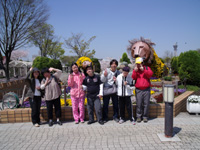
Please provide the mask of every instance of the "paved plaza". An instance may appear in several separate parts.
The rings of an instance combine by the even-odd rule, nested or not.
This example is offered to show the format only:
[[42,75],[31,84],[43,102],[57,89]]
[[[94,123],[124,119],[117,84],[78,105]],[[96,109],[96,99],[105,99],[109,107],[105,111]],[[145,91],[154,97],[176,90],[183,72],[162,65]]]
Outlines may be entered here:
[[128,121],[123,124],[118,124],[113,121],[110,121],[103,126],[97,123],[91,125],[87,125],[87,121],[86,123],[77,125],[72,122],[64,122],[63,126],[55,125],[53,127],[49,127],[46,123],[42,124],[39,128],[35,127],[30,123],[0,124],[0,150],[37,150],[42,149],[50,150],[50,149],[54,150],[87,149],[98,150],[102,149],[107,150],[117,150],[152,149],[179,149],[183,150],[196,149],[200,149],[200,116],[193,115],[186,113],[181,113],[176,117],[174,119],[174,130],[175,134],[179,137],[181,141],[171,142],[161,142],[157,134],[164,133],[164,118],[160,118],[152,119],[147,123],[138,123],[135,125],[133,125]]

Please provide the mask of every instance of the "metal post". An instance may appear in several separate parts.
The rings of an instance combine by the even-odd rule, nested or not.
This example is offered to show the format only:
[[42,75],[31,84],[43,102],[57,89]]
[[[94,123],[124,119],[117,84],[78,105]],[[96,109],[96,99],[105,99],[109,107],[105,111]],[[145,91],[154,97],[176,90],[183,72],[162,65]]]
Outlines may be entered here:
[[173,136],[173,103],[165,102],[165,136],[168,137],[168,138]]
[[164,85],[164,89],[163,98],[165,102],[165,137],[170,138],[168,137],[173,137],[173,112],[174,96],[174,85]]

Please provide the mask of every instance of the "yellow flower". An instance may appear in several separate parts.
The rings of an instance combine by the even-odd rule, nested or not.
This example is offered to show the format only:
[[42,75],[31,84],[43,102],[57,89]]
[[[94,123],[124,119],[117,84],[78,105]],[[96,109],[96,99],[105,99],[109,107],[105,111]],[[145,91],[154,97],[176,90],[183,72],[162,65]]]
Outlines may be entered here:
[[135,92],[135,90],[133,90],[133,94],[136,95]]
[[[72,102],[70,98],[68,99],[66,99],[66,105],[71,106],[72,106]],[[64,99],[65,98],[61,98],[60,100],[61,104],[61,106],[65,106]],[[84,105],[87,105],[87,98],[85,98]]]
[[65,102],[64,104],[64,99],[62,97],[60,100],[61,106],[64,106]]
[[161,76],[164,71],[164,67],[166,67],[168,72],[169,70],[164,63],[163,63],[157,55],[154,49],[152,47],[153,53],[153,58],[151,66],[150,66],[154,74],[153,76],[155,76],[159,78],[160,76],[161,78]]
[[82,63],[85,61],[93,62],[92,61],[89,57],[82,56],[84,57],[80,57],[77,61],[78,62],[76,62],[79,67],[82,67]]
[[[151,95],[155,93],[155,91],[151,90]],[[135,92],[135,90],[133,90],[133,94],[136,95]]]
[[149,81],[154,82],[160,82],[161,81],[160,78],[158,79],[152,79]]
[[87,105],[87,98],[85,98],[84,105]]
[[151,95],[155,93],[155,91],[151,90]]

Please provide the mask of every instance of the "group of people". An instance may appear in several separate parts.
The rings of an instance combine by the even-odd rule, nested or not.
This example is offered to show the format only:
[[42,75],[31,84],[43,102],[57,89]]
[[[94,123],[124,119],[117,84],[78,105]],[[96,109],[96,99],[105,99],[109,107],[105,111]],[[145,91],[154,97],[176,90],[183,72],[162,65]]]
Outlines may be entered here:
[[[37,127],[41,126],[40,117],[40,113],[41,101],[42,97],[45,99],[46,103],[48,116],[49,122],[49,126],[53,126],[53,108],[54,106],[57,124],[62,125],[62,122],[60,121],[61,115],[61,108],[60,101],[61,89],[58,82],[62,72],[61,70],[53,68],[43,68],[41,72],[42,74],[41,76],[40,74],[40,70],[36,68],[30,68],[30,70],[27,74],[26,80],[27,79],[29,83],[29,88],[27,93],[27,97],[29,97],[29,101],[32,109],[31,116],[33,125]],[[55,72],[52,76],[51,72]]]
[[[91,124],[95,122],[94,115],[94,107],[98,123],[102,125],[109,120],[108,115],[108,110],[110,99],[112,99],[113,109],[113,120],[120,124],[126,122],[125,113],[125,107],[127,108],[128,116],[128,120],[135,126],[135,120],[133,116],[132,104],[131,97],[135,88],[136,94],[136,115],[138,124],[140,121],[148,122],[148,109],[150,98],[150,78],[153,74],[151,68],[143,64],[143,58],[138,57],[136,60],[136,64],[131,76],[129,73],[130,69],[127,65],[122,69],[122,73],[117,69],[118,61],[114,59],[110,61],[110,67],[104,70],[101,75],[95,74],[93,68],[92,64],[85,66],[86,74],[82,73],[80,69],[76,63],[72,63],[71,68],[70,74],[68,78],[68,86],[71,88],[70,93],[72,104],[72,108],[75,124],[78,124],[79,122],[84,123],[85,111],[84,101],[87,96],[87,107],[89,118],[87,124]],[[32,123],[38,128],[40,124],[40,114],[41,96],[46,100],[49,123],[49,126],[53,126],[53,107],[54,105],[57,124],[62,125],[62,122],[59,120],[61,116],[61,111],[60,100],[61,90],[59,86],[58,81],[62,71],[54,68],[44,68],[41,72],[44,78],[41,80],[40,71],[36,68],[31,69],[27,76],[30,83],[30,87],[28,93],[31,106],[32,110]],[[101,107],[101,100],[103,97],[103,110]],[[51,75],[52,71],[56,72]]]

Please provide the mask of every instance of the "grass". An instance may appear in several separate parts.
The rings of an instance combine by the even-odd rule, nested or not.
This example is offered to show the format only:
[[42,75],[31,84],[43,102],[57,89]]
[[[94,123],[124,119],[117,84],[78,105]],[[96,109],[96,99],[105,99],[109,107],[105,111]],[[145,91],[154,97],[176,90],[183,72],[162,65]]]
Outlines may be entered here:
[[[200,89],[200,87],[192,85],[186,85],[187,92],[188,91],[199,91]],[[184,89],[184,85],[179,85],[178,88],[180,89]]]

